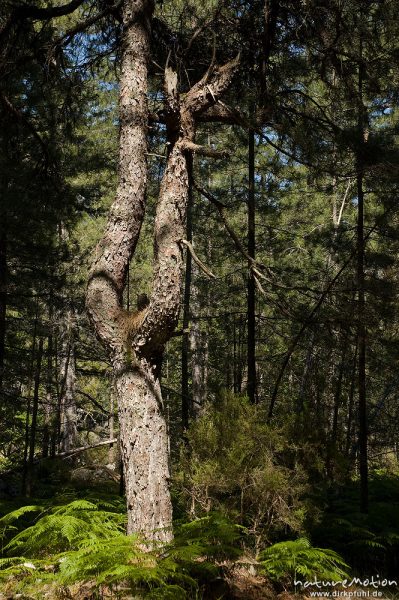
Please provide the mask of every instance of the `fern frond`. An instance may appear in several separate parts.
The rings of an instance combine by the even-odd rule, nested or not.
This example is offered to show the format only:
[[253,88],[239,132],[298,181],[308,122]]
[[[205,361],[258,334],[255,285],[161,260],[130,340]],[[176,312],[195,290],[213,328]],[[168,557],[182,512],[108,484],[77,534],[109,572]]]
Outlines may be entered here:
[[0,518],[0,526],[4,525],[8,525],[12,523],[18,519],[25,514],[35,512],[39,512],[43,510],[43,506],[30,505],[28,506],[23,506],[13,511],[8,513]]
[[280,542],[266,549],[262,552],[260,558],[263,569],[273,580],[280,580],[289,578],[293,578],[298,574],[308,578],[316,577],[320,579],[335,581],[349,577],[347,572],[348,566],[339,554],[332,550],[313,547],[307,538],[300,538],[293,541]]

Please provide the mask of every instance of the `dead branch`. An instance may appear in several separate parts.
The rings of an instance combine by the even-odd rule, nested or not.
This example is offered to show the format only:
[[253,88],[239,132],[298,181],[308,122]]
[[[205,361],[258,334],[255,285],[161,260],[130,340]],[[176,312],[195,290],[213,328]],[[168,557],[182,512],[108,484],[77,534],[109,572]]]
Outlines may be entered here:
[[195,262],[199,267],[207,276],[211,278],[216,279],[216,277],[206,266],[198,257],[195,252],[193,246],[189,241],[183,239],[179,241],[185,245],[188,249],[192,257]]
[[229,157],[229,153],[225,151],[219,151],[215,149],[200,145],[195,143],[188,140],[181,140],[180,147],[184,150],[192,152],[202,156],[213,158],[219,158],[221,159]]
[[106,440],[92,445],[84,446],[72,449],[71,450],[55,454],[55,458],[63,458],[61,459],[69,458],[74,455],[88,450],[107,445],[110,445],[117,442],[119,440],[116,438],[111,438],[113,439]]

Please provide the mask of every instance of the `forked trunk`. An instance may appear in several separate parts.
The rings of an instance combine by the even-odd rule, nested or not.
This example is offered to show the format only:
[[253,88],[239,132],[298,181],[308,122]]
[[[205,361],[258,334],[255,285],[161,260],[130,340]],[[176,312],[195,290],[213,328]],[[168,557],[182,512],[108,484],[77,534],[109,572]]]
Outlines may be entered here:
[[188,153],[199,149],[194,143],[196,115],[210,107],[228,86],[238,62],[234,61],[209,73],[187,93],[183,102],[179,100],[176,75],[167,68],[165,91],[170,150],[157,205],[154,232],[155,244],[152,293],[149,302],[139,302],[136,313],[124,310],[122,300],[130,260],[135,250],[144,216],[147,176],[146,160],[148,115],[147,98],[147,65],[149,58],[150,21],[154,5],[153,0],[124,1],[123,22],[124,26],[119,105],[120,114],[119,179],[115,200],[110,210],[106,231],[97,248],[89,279],[87,294],[87,309],[98,336],[109,351],[113,366],[117,392],[121,447],[128,514],[128,533],[138,533],[149,542],[153,540],[168,542],[172,536],[172,508],[169,489],[169,464],[167,430],[163,411],[159,377],[164,349],[178,322],[183,264],[182,241],[185,235],[188,188]]

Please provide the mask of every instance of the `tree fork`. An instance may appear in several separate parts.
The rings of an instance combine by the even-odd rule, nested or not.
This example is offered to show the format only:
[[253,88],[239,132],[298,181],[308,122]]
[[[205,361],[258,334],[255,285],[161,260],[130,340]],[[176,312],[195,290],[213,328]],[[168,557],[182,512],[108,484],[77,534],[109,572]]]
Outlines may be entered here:
[[169,68],[165,73],[165,101],[169,120],[168,132],[173,136],[161,185],[154,226],[154,262],[152,291],[148,306],[133,314],[123,308],[122,299],[130,259],[134,253],[144,217],[147,174],[146,160],[148,115],[147,96],[147,69],[149,58],[150,24],[154,3],[148,0],[132,3],[126,0],[123,9],[123,39],[119,107],[120,114],[119,177],[115,200],[111,207],[105,233],[98,245],[89,277],[86,302],[89,315],[98,336],[110,353],[114,371],[118,402],[121,453],[124,471],[128,517],[127,533],[137,532],[148,541],[169,542],[172,536],[172,509],[169,488],[169,453],[160,382],[160,371],[165,344],[173,333],[178,321],[183,267],[183,252],[180,241],[185,237],[187,202],[189,185],[187,144],[194,144],[196,117],[218,101],[218,97],[228,88],[238,64],[238,58],[223,66],[209,70],[203,78],[189,90],[181,102],[177,90],[177,78]]

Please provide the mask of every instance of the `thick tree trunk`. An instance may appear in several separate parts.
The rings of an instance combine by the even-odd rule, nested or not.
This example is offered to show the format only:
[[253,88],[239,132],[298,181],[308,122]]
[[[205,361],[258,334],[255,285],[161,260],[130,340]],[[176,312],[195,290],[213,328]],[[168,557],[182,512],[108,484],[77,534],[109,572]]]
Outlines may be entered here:
[[145,373],[139,365],[136,370],[128,371],[117,376],[116,385],[119,400],[120,446],[124,467],[125,489],[128,507],[128,533],[139,532],[152,535],[159,540],[168,541],[171,536],[171,504],[169,490],[168,442],[166,425],[162,410],[162,401],[159,382],[154,376],[150,367]]
[[[120,124],[119,155],[119,178],[116,198],[111,209],[105,234],[98,246],[89,281],[87,295],[87,308],[97,334],[109,351],[113,365],[117,393],[121,451],[128,513],[128,533],[138,532],[149,539],[168,540],[171,533],[159,530],[163,527],[170,528],[172,515],[169,491],[167,487],[168,469],[162,474],[165,446],[156,434],[150,444],[144,434],[148,424],[153,434],[152,425],[159,421],[163,432],[161,407],[154,394],[154,363],[141,364],[128,347],[135,332],[127,331],[139,325],[129,321],[130,313],[123,310],[122,299],[130,259],[135,250],[144,216],[147,175],[146,163],[148,110],[147,105],[147,65],[149,58],[149,25],[154,5],[152,0],[140,0],[134,4],[126,0],[123,5],[123,37],[119,102]],[[155,502],[150,493],[161,477],[166,481]],[[164,507],[162,516],[156,509],[156,505]]]
[[129,263],[137,244],[144,215],[147,174],[146,164],[148,111],[147,102],[147,65],[149,58],[149,29],[154,3],[149,0],[140,0],[134,3],[126,0],[123,7],[123,40],[120,91],[119,181],[115,200],[111,208],[106,231],[98,246],[90,274],[87,293],[87,309],[98,336],[109,351],[113,365],[118,399],[121,447],[128,513],[128,533],[137,532],[148,540],[170,541],[172,534],[172,508],[168,484],[169,476],[168,440],[160,389],[160,372],[164,347],[178,323],[183,266],[182,242],[186,232],[186,214],[189,183],[187,153],[201,149],[194,142],[196,116],[214,104],[219,96],[228,86],[237,65],[237,60],[209,73],[188,92],[181,104],[177,90],[177,78],[170,68],[165,71],[165,88],[167,127],[170,148],[157,206],[154,230],[155,246],[152,294],[148,305],[134,313],[123,310],[122,299]]

